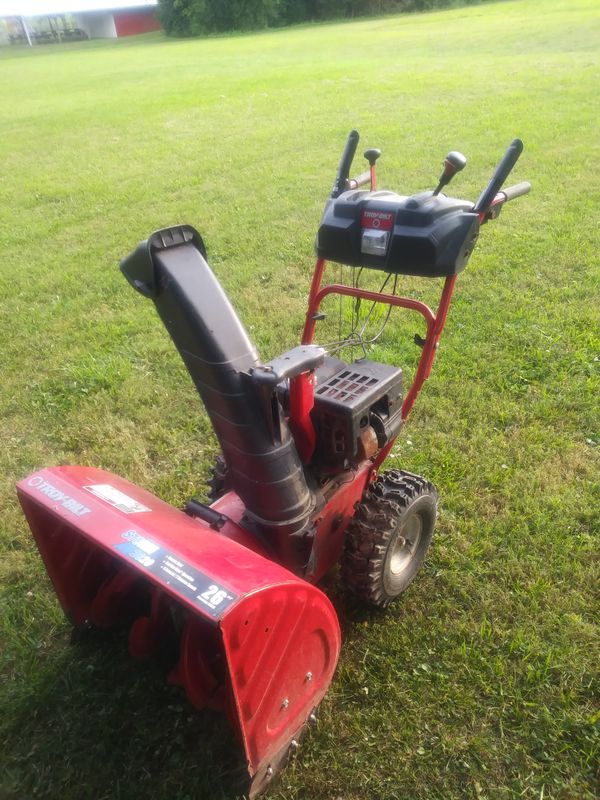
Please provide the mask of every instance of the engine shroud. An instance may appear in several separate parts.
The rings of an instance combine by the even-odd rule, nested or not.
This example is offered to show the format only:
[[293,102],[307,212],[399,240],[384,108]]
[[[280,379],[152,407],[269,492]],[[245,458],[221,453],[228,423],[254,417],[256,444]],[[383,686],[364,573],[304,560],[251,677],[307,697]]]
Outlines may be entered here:
[[317,433],[317,444],[316,461],[329,466],[344,468],[357,463],[365,456],[361,451],[361,434],[371,427],[377,437],[378,447],[382,447],[399,432],[402,422],[401,410],[402,402],[402,369],[363,358],[347,365],[342,363],[341,368],[332,374],[320,376],[321,369],[316,370],[317,383],[314,397],[315,401],[312,417]]

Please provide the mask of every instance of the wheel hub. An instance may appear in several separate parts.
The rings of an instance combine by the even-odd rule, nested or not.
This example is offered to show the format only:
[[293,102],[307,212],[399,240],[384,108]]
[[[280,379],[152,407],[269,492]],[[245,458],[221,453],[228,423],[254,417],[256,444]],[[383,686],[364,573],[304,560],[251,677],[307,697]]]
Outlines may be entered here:
[[402,530],[396,538],[394,543],[390,561],[390,569],[393,574],[397,575],[404,571],[408,566],[418,546],[421,536],[423,528],[423,523],[420,515],[415,513],[407,520]]

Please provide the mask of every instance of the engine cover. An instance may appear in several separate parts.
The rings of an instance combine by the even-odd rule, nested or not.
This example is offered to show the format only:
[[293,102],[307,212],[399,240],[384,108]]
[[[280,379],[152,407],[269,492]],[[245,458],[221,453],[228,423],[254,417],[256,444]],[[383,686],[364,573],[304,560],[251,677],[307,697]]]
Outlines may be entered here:
[[377,438],[377,447],[381,448],[398,433],[402,423],[401,409],[402,403],[402,369],[365,359],[360,359],[321,380],[317,369],[317,386],[315,391],[312,417],[317,433],[317,444],[316,461],[321,464],[341,468],[348,468],[362,459],[361,436],[368,428],[372,428]]

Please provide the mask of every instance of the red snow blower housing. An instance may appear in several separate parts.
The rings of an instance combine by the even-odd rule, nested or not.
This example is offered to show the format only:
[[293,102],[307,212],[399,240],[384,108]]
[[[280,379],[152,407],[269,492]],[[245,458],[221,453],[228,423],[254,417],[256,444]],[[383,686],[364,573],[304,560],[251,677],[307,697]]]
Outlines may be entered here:
[[[369,170],[353,180],[348,177],[359,136],[351,131],[317,235],[317,257],[301,345],[264,364],[209,265],[201,236],[191,227],[182,225],[155,232],[120,263],[131,286],[153,301],[200,394],[221,448],[212,479],[210,506],[193,499],[180,511],[123,479],[102,470],[85,467],[56,467],[37,471],[18,484],[18,496],[63,609],[75,628],[129,626],[129,649],[134,656],[148,656],[176,637],[178,655],[168,679],[184,688],[192,704],[225,710],[245,750],[253,797],[267,785],[310,720],[332,680],[340,648],[339,624],[331,602],[314,584],[341,558],[344,584],[367,604],[384,607],[408,586],[424,560],[437,516],[437,492],[425,479],[399,469],[377,474],[431,369],[457,278],[473,251],[481,224],[497,216],[504,203],[529,191],[528,182],[500,190],[522,151],[522,142],[514,140],[476,204],[447,197],[441,190],[467,162],[458,152],[448,154],[437,190],[409,196],[376,190],[375,165],[381,151],[366,150]],[[367,359],[367,346],[382,334],[391,310],[397,306],[419,312],[426,322],[426,338],[414,337],[422,350],[416,374],[405,395],[401,368]],[[357,324],[332,347],[312,343],[324,299],[335,294],[367,309],[367,320],[378,303],[389,307],[382,330],[371,340]],[[437,313],[422,302],[395,294],[398,274],[445,278]],[[326,260],[355,267],[352,283],[322,284]],[[362,289],[356,276],[364,269],[385,273],[380,290]],[[336,356],[347,346],[362,347],[365,357],[345,363]],[[393,275],[393,291],[385,290]]]

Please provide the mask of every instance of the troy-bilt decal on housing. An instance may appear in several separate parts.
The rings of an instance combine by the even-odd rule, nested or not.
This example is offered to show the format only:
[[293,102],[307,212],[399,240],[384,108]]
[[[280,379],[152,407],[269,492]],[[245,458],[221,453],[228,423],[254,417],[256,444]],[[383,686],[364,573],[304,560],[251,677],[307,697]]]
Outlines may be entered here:
[[226,609],[239,598],[214,582],[206,575],[170,552],[133,530],[129,530],[120,535],[124,541],[113,546],[117,551],[139,564],[167,584],[205,610],[215,618],[219,618]]
[[91,513],[91,509],[77,501],[54,486],[38,475],[31,477],[28,481],[27,485],[35,489],[59,504],[68,511],[78,517],[82,517],[87,514]]
[[361,226],[364,228],[370,228],[388,231],[392,229],[394,221],[394,214],[390,212],[378,211],[363,211],[361,219]]
[[148,512],[152,509],[150,509],[109,484],[96,484],[83,487],[84,489],[100,499],[108,503],[124,513],[130,514],[135,513]]
[[365,255],[370,255],[377,256],[382,258],[386,256],[391,231],[394,223],[394,213],[388,211],[370,210],[363,210],[361,218],[362,231],[361,246],[361,253]]

